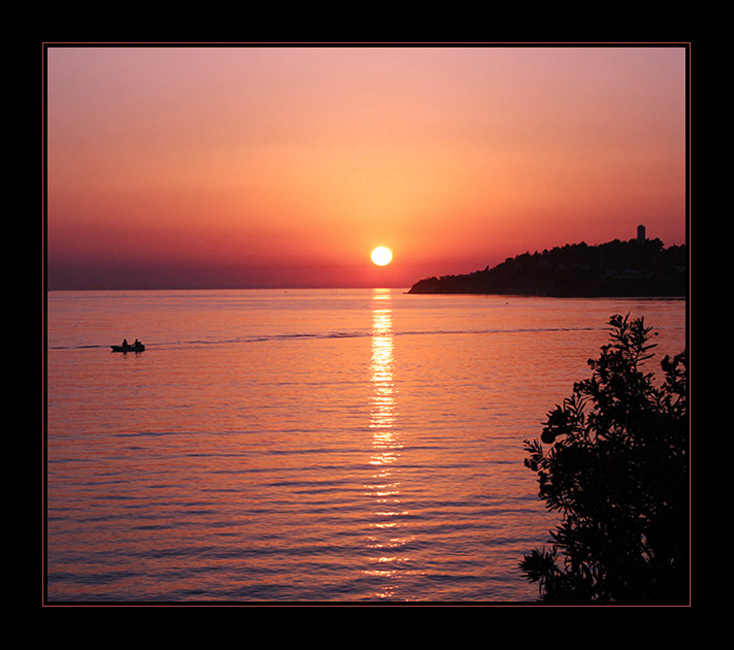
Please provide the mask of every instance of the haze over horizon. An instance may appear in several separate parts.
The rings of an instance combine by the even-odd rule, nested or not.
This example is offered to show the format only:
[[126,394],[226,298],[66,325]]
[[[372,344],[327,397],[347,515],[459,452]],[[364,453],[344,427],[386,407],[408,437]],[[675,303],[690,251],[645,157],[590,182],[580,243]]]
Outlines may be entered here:
[[[186,288],[406,287],[427,276],[471,272],[519,254],[584,241],[590,245],[634,237],[639,223],[667,246],[686,243],[686,46],[649,47],[380,47],[119,47],[47,46],[46,233],[48,289]],[[393,250],[393,261],[382,268],[370,262],[370,252],[381,244]]]

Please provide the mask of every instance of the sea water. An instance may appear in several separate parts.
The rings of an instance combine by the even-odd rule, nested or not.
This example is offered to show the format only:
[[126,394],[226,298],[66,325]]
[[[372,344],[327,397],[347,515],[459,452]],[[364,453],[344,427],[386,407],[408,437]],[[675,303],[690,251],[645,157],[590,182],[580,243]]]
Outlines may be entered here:
[[[608,318],[615,313],[641,316],[656,329],[657,357],[647,367],[658,374],[661,357],[683,350],[687,336],[684,300],[565,299],[500,296],[411,295],[396,289],[308,290],[49,292],[47,298],[46,383],[46,598],[49,603],[78,602],[254,603],[419,602],[500,603],[533,601],[539,594],[518,569],[523,555],[546,544],[558,520],[537,496],[536,476],[523,466],[523,440],[539,437],[547,412],[571,393],[573,383],[590,375],[587,363],[608,340]],[[123,354],[110,351],[125,338],[142,340],[145,352]]]

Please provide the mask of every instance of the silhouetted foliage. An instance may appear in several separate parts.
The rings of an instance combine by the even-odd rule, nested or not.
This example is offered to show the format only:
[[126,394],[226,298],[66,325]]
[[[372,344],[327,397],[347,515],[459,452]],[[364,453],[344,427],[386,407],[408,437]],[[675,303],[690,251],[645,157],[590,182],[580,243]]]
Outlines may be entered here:
[[642,365],[653,356],[652,331],[642,320],[616,315],[611,318],[611,343],[602,347],[600,358],[588,361],[593,372],[591,378],[574,384],[573,394],[549,413],[539,441],[525,441],[526,466],[538,474],[539,496],[546,501],[547,509],[561,513],[561,523],[551,534],[552,549],[534,550],[519,563],[530,582],[538,582],[542,601],[550,603],[686,604],[688,600],[688,455],[687,362],[685,352],[663,360],[664,383],[656,387],[653,374],[643,372]]
[[687,259],[686,246],[672,246],[666,249],[659,239],[622,241],[616,240],[592,247],[582,242],[533,253],[528,252],[508,259],[494,267],[467,274],[426,278],[413,285],[408,293],[499,294],[565,296],[685,296],[687,284]]

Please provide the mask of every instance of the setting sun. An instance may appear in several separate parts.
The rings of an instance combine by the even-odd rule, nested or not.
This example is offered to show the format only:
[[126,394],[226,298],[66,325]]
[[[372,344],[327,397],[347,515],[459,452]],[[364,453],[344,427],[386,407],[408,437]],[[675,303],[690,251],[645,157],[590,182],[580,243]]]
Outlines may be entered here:
[[390,249],[383,246],[381,246],[374,249],[371,254],[371,258],[374,264],[380,266],[384,266],[390,263],[392,260],[393,255]]

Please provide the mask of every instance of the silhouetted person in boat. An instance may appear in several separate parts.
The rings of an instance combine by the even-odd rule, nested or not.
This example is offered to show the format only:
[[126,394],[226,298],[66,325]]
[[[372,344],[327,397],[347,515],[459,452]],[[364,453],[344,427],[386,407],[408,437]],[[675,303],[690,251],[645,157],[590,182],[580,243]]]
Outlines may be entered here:
[[122,347],[126,348],[128,347],[128,343],[126,339],[127,338],[125,338],[122,343]]

